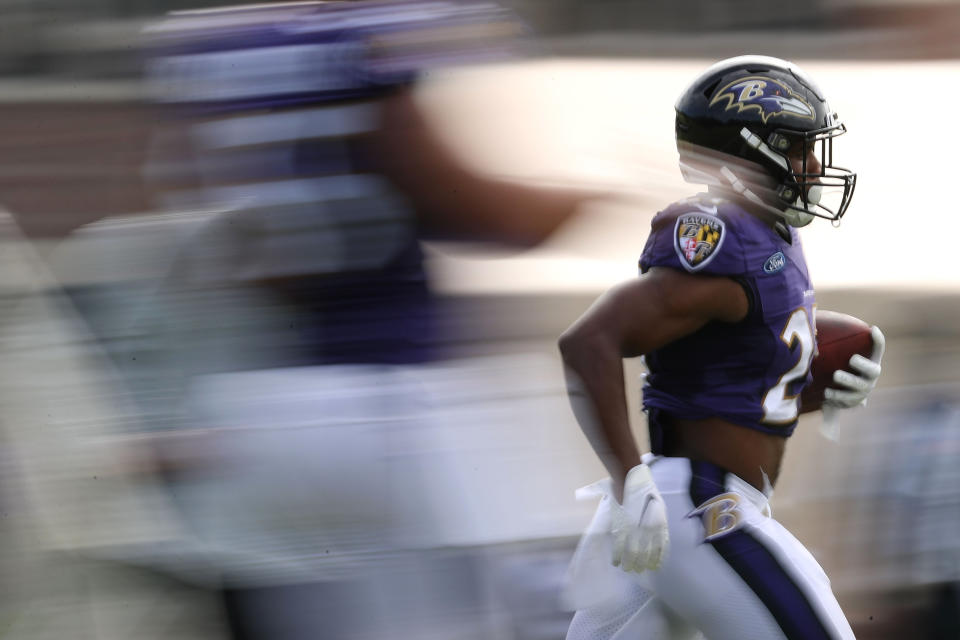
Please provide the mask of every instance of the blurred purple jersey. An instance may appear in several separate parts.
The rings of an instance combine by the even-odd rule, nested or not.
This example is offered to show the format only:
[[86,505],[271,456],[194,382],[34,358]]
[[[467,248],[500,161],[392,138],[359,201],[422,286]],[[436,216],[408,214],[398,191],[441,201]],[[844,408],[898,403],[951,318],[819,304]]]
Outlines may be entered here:
[[799,394],[808,378],[810,363],[814,355],[814,294],[797,230],[788,227],[788,240],[769,223],[743,209],[739,204],[703,195],[676,203],[656,215],[652,223],[652,231],[639,261],[641,273],[659,266],[710,276],[725,276],[739,281],[751,300],[751,310],[741,323],[710,322],[701,329],[645,356],[649,372],[644,389],[644,407],[684,419],[701,419],[713,416],[766,433],[789,436],[796,426],[799,410]]
[[380,127],[380,100],[436,68],[506,59],[521,27],[512,15],[492,3],[423,0],[382,2],[315,2],[248,6],[174,13],[148,31],[147,76],[155,100],[175,123],[186,130],[192,157],[179,160],[190,173],[190,187],[165,190],[165,207],[179,211],[224,211],[199,235],[192,252],[198,264],[217,247],[218,255],[231,257],[228,278],[262,286],[297,315],[288,329],[298,335],[283,338],[284,350],[268,345],[261,349],[277,354],[276,366],[351,363],[410,363],[432,359],[437,327],[419,242],[422,233],[417,213],[384,175],[369,139]]
[[481,1],[417,0],[357,2],[303,2],[242,6],[171,13],[164,21],[148,29],[148,74],[154,96],[162,103],[192,106],[191,113],[231,112],[377,97],[410,83],[423,73],[445,67],[506,59],[523,27],[511,14],[493,3]]

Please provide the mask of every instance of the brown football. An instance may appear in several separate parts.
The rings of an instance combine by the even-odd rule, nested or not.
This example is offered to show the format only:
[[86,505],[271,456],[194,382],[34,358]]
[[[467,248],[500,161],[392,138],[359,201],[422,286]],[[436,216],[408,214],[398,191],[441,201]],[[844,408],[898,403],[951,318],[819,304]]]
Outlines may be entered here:
[[821,408],[825,388],[833,387],[832,380],[834,371],[841,369],[849,369],[848,364],[852,355],[858,353],[866,357],[871,357],[873,345],[870,326],[858,318],[842,313],[818,309],[815,314],[817,353],[811,365],[812,380],[804,389],[801,395],[801,410],[805,412]]

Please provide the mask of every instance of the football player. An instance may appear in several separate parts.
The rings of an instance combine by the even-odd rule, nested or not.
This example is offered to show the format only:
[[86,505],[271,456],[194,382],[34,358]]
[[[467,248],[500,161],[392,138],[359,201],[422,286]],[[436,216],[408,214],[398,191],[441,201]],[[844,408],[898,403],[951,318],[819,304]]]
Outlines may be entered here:
[[[592,488],[604,497],[572,563],[569,596],[577,609],[567,639],[686,638],[702,633],[713,640],[853,638],[824,571],[803,545],[772,517],[768,503],[789,438],[803,409],[799,400],[815,351],[815,297],[797,230],[818,217],[838,222],[850,205],[856,174],[833,164],[833,141],[846,131],[815,83],[794,64],[770,57],[746,56],[719,61],[690,84],[676,103],[676,137],[684,179],[709,186],[707,192],[671,205],[657,214],[639,262],[640,277],[610,289],[559,338],[571,403],[580,424],[611,476]],[[874,326],[872,359],[854,356],[849,365],[859,374],[837,372],[833,380],[844,390],[826,390],[823,406],[845,408],[862,404],[879,377],[884,338]],[[643,356],[649,372],[643,390],[652,452],[642,456],[629,429],[621,358]]]
[[[171,307],[150,315],[171,320],[168,351],[177,362],[171,387],[185,390],[183,430],[163,440],[162,455],[190,523],[218,553],[211,561],[222,572],[230,629],[241,638],[427,637],[416,628],[445,623],[454,595],[442,586],[426,587],[441,571],[417,571],[431,561],[408,550],[430,548],[444,534],[427,493],[444,481],[420,482],[424,457],[438,455],[422,443],[426,377],[423,368],[449,340],[429,285],[420,243],[424,237],[456,237],[526,246],[538,243],[574,214],[587,194],[521,185],[480,175],[446,146],[419,108],[413,91],[418,78],[434,68],[508,58],[522,29],[512,15],[490,2],[397,1],[328,2],[255,5],[173,14],[151,31],[153,85],[172,122],[169,148],[190,151],[156,167],[180,168],[165,175],[175,183],[165,193],[172,208],[209,211],[179,252],[166,296]],[[480,624],[461,624],[479,637],[489,637]],[[463,611],[482,612],[483,606],[463,602]],[[417,575],[417,589],[409,589],[408,575]]]

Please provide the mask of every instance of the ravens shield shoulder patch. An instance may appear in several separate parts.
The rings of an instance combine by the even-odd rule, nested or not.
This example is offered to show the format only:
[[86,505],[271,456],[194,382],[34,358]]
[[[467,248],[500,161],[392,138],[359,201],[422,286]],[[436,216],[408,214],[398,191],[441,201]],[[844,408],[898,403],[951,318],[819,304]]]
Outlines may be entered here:
[[674,234],[674,244],[681,263],[687,271],[693,272],[705,267],[718,252],[725,238],[725,223],[718,216],[702,213],[688,213],[681,215],[677,218]]

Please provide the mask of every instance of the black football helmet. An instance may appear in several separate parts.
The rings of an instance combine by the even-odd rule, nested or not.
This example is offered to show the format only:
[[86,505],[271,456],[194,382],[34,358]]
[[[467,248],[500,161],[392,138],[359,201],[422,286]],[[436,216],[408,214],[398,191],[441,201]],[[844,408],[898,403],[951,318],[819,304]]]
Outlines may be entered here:
[[721,61],[708,69],[687,88],[676,103],[676,140],[684,179],[689,182],[716,186],[733,191],[779,216],[789,225],[799,227],[808,224],[815,216],[837,221],[844,215],[854,192],[857,174],[833,164],[833,139],[847,131],[830,109],[821,91],[807,75],[790,62],[766,56],[741,56]]

